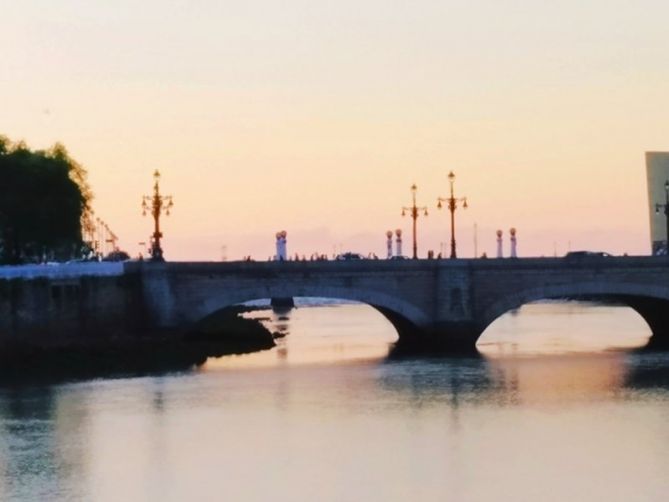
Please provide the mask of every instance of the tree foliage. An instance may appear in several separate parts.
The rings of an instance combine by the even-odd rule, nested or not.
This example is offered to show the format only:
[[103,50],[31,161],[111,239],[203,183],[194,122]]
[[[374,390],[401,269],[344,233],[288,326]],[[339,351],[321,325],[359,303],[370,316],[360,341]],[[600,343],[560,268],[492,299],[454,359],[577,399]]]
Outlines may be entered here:
[[0,135],[0,260],[5,263],[33,262],[47,259],[67,259],[80,254],[83,245],[82,230],[91,225],[90,210],[91,192],[86,180],[86,170],[70,157],[63,145],[57,144],[47,151],[32,151],[22,142],[13,143]]

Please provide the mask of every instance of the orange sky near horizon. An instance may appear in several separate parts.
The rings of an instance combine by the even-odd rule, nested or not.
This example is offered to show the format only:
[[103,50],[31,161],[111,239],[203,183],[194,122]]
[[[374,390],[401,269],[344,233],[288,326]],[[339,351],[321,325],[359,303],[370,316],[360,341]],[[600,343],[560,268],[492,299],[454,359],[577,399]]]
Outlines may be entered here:
[[385,256],[385,230],[403,228],[406,254],[410,254],[410,219],[400,217],[401,207],[410,203],[410,184],[418,184],[418,204],[429,206],[430,216],[419,220],[419,255],[449,240],[448,214],[436,209],[436,197],[448,195],[447,172],[456,171],[456,196],[468,196],[470,208],[457,214],[459,256],[473,256],[475,223],[478,227],[478,252],[495,253],[495,229],[518,228],[520,256],[550,256],[576,249],[604,250],[614,253],[646,254],[650,251],[644,151],[669,149],[666,120],[669,110],[666,94],[669,73],[665,25],[669,5],[662,2],[568,1],[552,7],[522,0],[502,7],[491,0],[394,2],[344,0],[327,6],[301,1],[197,2],[147,0],[140,5],[126,0],[103,6],[80,0],[30,1],[10,4],[0,23],[0,43],[10,48],[0,71],[0,133],[42,149],[59,140],[88,170],[96,211],[120,237],[121,246],[135,256],[153,228],[149,219],[141,217],[141,196],[150,193],[153,169],[161,169],[163,190],[175,197],[174,211],[164,222],[166,258],[177,260],[220,260],[223,245],[230,260],[249,254],[263,260],[274,253],[274,232],[287,229],[289,254],[332,253],[335,248]]

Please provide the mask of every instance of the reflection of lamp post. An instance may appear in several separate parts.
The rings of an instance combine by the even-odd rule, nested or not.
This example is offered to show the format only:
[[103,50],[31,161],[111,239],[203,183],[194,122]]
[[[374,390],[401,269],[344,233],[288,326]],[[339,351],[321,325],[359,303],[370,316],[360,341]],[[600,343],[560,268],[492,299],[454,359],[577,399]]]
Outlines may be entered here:
[[157,169],[154,173],[154,192],[152,196],[143,196],[142,201],[143,216],[149,210],[154,220],[154,232],[152,236],[150,253],[152,261],[164,261],[163,255],[163,251],[160,244],[160,239],[164,236],[160,230],[160,216],[163,211],[168,216],[173,205],[172,196],[161,196],[159,189],[159,184],[160,174]]
[[667,254],[669,255],[669,180],[667,180],[664,185],[665,191],[665,204],[656,204],[656,214],[660,214],[660,208],[664,208],[664,213],[666,217],[666,242],[665,249]]
[[452,170],[448,175],[450,186],[450,197],[446,198],[438,197],[438,208],[442,209],[442,202],[447,202],[451,217],[451,251],[450,258],[453,259],[457,258],[455,235],[455,212],[458,202],[463,202],[463,207],[465,210],[468,206],[466,197],[462,198],[454,198],[454,184],[455,176]]
[[428,216],[427,207],[417,207],[416,202],[416,196],[417,188],[416,184],[411,185],[412,199],[412,207],[402,207],[402,216],[405,216],[406,211],[410,211],[410,215],[413,220],[413,259],[417,259],[417,220],[419,216],[419,211],[424,211],[424,216]]

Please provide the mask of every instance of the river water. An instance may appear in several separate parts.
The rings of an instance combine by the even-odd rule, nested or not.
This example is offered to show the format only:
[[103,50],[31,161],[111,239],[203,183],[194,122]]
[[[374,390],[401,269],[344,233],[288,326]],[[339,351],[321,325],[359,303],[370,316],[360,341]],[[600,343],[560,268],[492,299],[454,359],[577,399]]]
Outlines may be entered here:
[[480,339],[480,358],[399,357],[391,349],[396,336],[391,324],[367,305],[305,305],[281,316],[264,310],[253,315],[268,318],[274,329],[288,333],[274,349],[260,353],[213,359],[197,370],[154,377],[102,379],[45,386],[0,389],[0,500],[201,501],[433,501],[666,501],[669,494],[669,354],[634,351],[650,336],[647,326],[632,310],[618,307],[555,303],[529,305],[498,320]]

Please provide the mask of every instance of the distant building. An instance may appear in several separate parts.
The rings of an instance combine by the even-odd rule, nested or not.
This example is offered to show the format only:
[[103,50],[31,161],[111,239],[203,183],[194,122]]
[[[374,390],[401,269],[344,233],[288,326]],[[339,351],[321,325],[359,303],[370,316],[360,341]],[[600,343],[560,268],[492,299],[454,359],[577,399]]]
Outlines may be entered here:
[[647,178],[651,239],[651,247],[653,255],[667,253],[667,231],[666,216],[661,209],[658,215],[656,209],[656,204],[660,204],[664,205],[666,200],[665,185],[666,181],[669,180],[669,152],[646,152],[646,162]]

